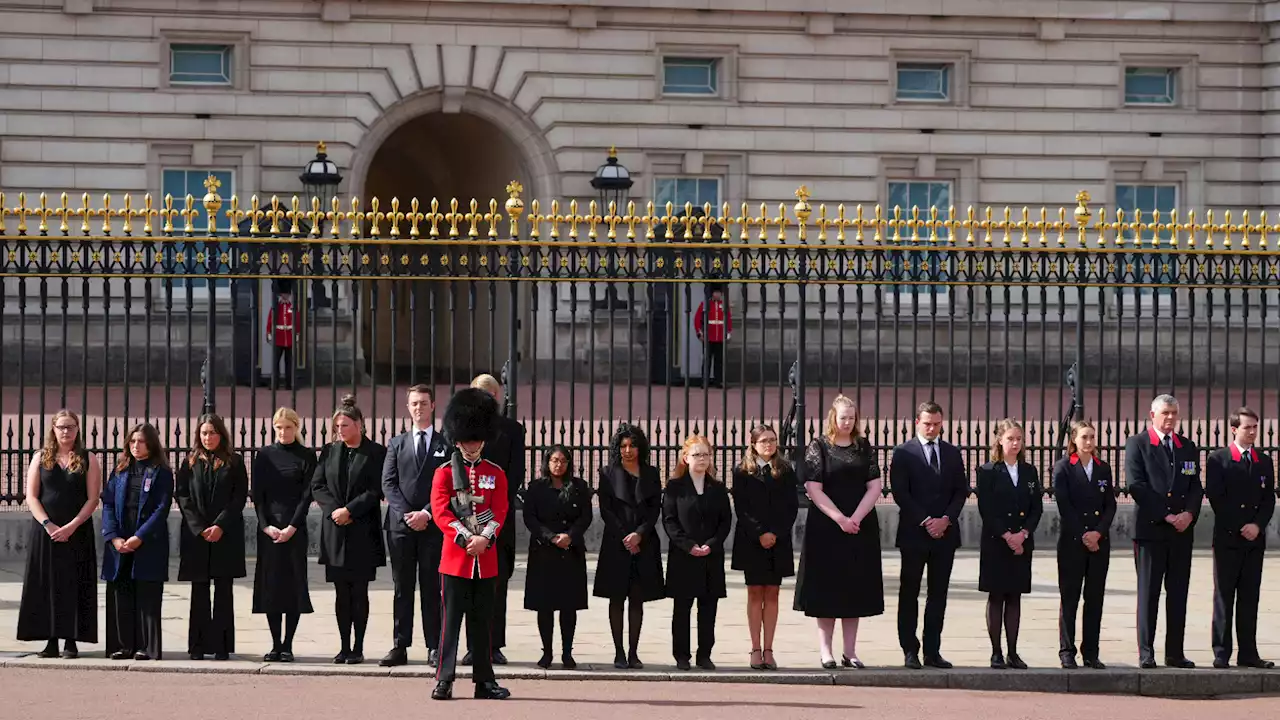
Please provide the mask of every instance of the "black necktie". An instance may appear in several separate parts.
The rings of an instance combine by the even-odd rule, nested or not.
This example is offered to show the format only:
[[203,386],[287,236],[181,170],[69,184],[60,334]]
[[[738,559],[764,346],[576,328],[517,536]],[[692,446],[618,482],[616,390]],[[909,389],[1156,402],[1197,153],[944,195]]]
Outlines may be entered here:
[[934,472],[940,475],[940,461],[938,455],[938,449],[934,442],[930,441],[927,446],[928,447],[929,463]]
[[1242,453],[1242,461],[1247,475],[1251,472],[1252,462],[1252,454],[1251,450],[1247,450]]
[[1173,462],[1175,457],[1174,452],[1174,448],[1172,440],[1172,435],[1165,437],[1164,441],[1164,445],[1165,449],[1168,454],[1171,465]]
[[420,467],[425,464],[428,450],[426,440],[426,433],[420,431],[417,433],[416,450],[417,462]]

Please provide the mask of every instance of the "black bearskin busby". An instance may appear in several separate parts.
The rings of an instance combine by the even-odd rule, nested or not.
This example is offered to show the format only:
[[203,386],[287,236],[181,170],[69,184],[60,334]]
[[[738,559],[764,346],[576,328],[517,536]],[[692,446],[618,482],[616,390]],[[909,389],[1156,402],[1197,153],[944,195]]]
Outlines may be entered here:
[[446,440],[451,444],[462,442],[489,441],[496,437],[499,408],[496,401],[488,392],[474,388],[465,388],[455,393],[451,398],[444,413],[443,428]]

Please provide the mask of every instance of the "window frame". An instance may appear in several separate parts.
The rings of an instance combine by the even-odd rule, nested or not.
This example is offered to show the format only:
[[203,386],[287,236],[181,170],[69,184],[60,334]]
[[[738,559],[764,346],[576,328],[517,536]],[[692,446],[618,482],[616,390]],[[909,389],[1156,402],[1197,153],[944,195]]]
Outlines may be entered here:
[[[169,89],[185,93],[221,93],[247,90],[250,65],[249,37],[247,33],[171,31],[161,35],[159,89]],[[226,83],[210,83],[173,80],[173,46],[192,46],[229,46],[230,81]]]
[[[723,68],[723,58],[711,56],[695,56],[667,55],[662,58],[662,86],[660,92],[665,97],[682,97],[719,98],[723,84],[721,77]],[[667,69],[679,66],[691,68],[694,64],[709,65],[710,81],[707,92],[692,90],[685,91],[668,89],[673,86],[667,79]]]
[[[1141,210],[1144,220],[1150,220],[1157,209],[1161,214],[1161,223],[1168,223],[1171,218],[1171,211],[1178,208],[1183,189],[1178,182],[1140,180],[1136,181],[1117,181],[1112,184],[1113,210],[1124,210],[1126,222],[1132,222],[1137,211]],[[1121,268],[1133,264],[1133,281],[1157,284],[1162,287],[1125,287],[1120,289],[1125,295],[1139,299],[1157,297],[1159,302],[1165,302],[1164,298],[1171,298],[1178,284],[1180,261],[1176,253],[1172,254],[1167,273],[1156,267],[1168,258],[1164,253],[1124,253],[1120,255]],[[1156,191],[1156,205],[1159,205],[1158,194],[1160,189],[1171,189],[1173,193],[1172,208],[1153,208],[1121,207],[1120,202],[1121,188],[1132,188],[1135,199],[1142,188],[1150,188]],[[1144,248],[1161,248],[1167,243],[1170,250],[1174,250],[1171,233],[1168,238],[1146,237],[1134,237],[1130,229],[1123,229],[1117,237],[1117,242],[1121,247]],[[1142,270],[1142,264],[1149,259],[1153,262],[1152,272],[1148,273]]]
[[[931,250],[894,249],[887,252],[893,254],[885,259],[885,269],[892,279],[918,280],[921,272],[929,273],[926,278],[945,279],[954,275],[954,269],[951,265],[954,255]],[[894,220],[895,206],[892,200],[894,185],[906,186],[909,201],[912,186],[926,186],[926,197],[932,197],[934,186],[947,187],[948,202],[939,206],[939,219],[947,219],[946,210],[954,204],[958,181],[950,178],[922,178],[890,177],[885,180],[885,219]],[[950,297],[950,286],[937,284],[923,285],[914,284],[910,285],[888,282],[887,286],[901,296],[927,298],[931,296],[943,300]],[[893,230],[886,230],[884,243],[887,248],[927,248],[935,244],[926,233],[919,241],[912,241],[909,236],[900,236],[897,242],[893,241]],[[910,219],[913,205],[901,206],[902,220]],[[930,215],[929,209],[935,205],[931,203],[926,205],[919,205],[922,217],[927,220]],[[938,244],[947,243],[949,247],[953,240],[947,237],[943,228],[939,235]],[[916,259],[922,255],[927,266],[924,270],[917,268]],[[903,267],[903,262],[911,260],[912,269],[908,270]]]
[[[971,54],[970,50],[948,50],[890,49],[887,80],[889,87],[889,94],[886,105],[892,108],[953,107],[967,107],[969,103],[969,85]],[[946,100],[921,98],[899,98],[899,68],[912,65],[925,66],[949,66],[949,96]]]
[[[722,207],[723,188],[724,178],[717,175],[699,174],[678,174],[672,175],[662,174],[653,176],[652,195],[656,211],[660,214],[666,214],[666,201],[660,199],[659,184],[665,181],[673,181],[678,185],[680,181],[692,181],[698,184],[697,193],[701,195],[701,184],[705,182],[714,182],[716,190],[716,199],[710,203],[714,214],[718,214]],[[672,213],[679,217],[684,210],[684,204],[672,200],[674,205]],[[692,204],[694,210],[704,209],[707,201]],[[679,191],[673,190],[677,195]],[[662,231],[665,232],[665,224]],[[656,227],[655,233],[659,231]]]
[[[735,102],[737,97],[737,63],[738,47],[729,45],[692,45],[674,44],[656,46],[655,51],[653,100],[658,101],[722,104]],[[715,62],[716,92],[710,93],[666,92],[666,65],[668,60],[703,60]]]
[[[1124,71],[1124,93],[1123,102],[1126,106],[1137,107],[1179,107],[1181,95],[1181,68],[1174,67],[1125,66]],[[1141,96],[1130,92],[1129,83],[1132,74],[1150,71],[1160,71],[1164,73],[1165,84],[1168,91],[1168,102],[1152,100],[1145,100],[1133,99],[1137,97],[1157,97],[1155,96]]]
[[[212,165],[206,168],[189,165],[165,166],[160,168],[160,205],[164,207],[164,198],[168,193],[165,188],[165,176],[171,172],[182,172],[187,174],[183,184],[189,187],[191,173],[200,173],[205,178],[214,173],[225,173],[230,181],[217,190],[224,199],[224,210],[226,203],[225,199],[234,195],[238,180],[237,168]],[[189,238],[183,233],[184,221],[175,218],[173,239],[165,248],[165,262],[174,262],[173,253],[181,251],[189,244],[208,244],[206,212],[201,203],[204,191],[198,195],[191,193],[196,200],[192,208],[199,211],[201,217],[194,222],[195,234]],[[208,298],[209,281],[193,282],[204,278],[197,278],[193,272],[171,278],[174,289],[191,287],[193,297]],[[213,284],[217,296],[230,295],[231,277],[215,277]],[[236,248],[225,240],[218,243],[219,251],[226,250],[229,254],[232,269],[238,264]],[[232,230],[226,224],[226,219],[219,217],[219,229],[214,238],[228,238]],[[174,195],[174,210],[185,209],[186,192],[180,196]],[[193,259],[186,259],[187,268],[194,266]]]
[[[168,81],[170,86],[229,87],[234,85],[236,60],[234,43],[169,43],[168,48],[169,56]],[[175,79],[177,75],[193,76],[197,73],[181,72],[176,69],[178,56],[181,52],[214,54],[216,51],[219,56],[222,67],[222,80]]]
[[[1118,60],[1118,82],[1116,88],[1117,98],[1116,107],[1129,112],[1149,111],[1158,112],[1186,111],[1196,109],[1198,101],[1198,57],[1191,55],[1158,55],[1124,54]],[[1132,102],[1128,101],[1127,84],[1129,71],[1138,69],[1160,69],[1174,72],[1175,98],[1172,104],[1142,102]]]
[[[929,63],[915,62],[900,62],[895,65],[894,101],[898,103],[944,104],[950,104],[954,102],[955,90],[954,86],[955,70],[955,64],[948,62],[933,62]],[[904,97],[901,82],[901,77],[904,70],[910,72],[941,71],[943,78],[943,84],[942,97]]]

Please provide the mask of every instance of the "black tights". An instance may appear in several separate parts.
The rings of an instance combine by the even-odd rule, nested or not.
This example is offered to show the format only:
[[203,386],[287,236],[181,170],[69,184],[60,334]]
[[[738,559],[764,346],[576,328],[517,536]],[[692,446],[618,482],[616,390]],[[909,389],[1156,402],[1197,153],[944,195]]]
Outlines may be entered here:
[[622,637],[623,633],[623,617],[624,605],[629,605],[628,609],[629,647],[628,657],[636,657],[644,616],[643,601],[638,590],[633,589],[628,598],[616,598],[610,599],[609,608],[609,619],[617,658],[623,657]]
[[[363,643],[370,610],[367,581],[339,581],[334,583],[336,594],[336,604],[335,609],[341,642],[341,651],[363,654]],[[350,635],[354,625],[354,645],[352,645]]]
[[[568,655],[572,651],[577,615],[577,610],[560,610],[561,630],[562,654]],[[537,611],[537,623],[542,642],[543,650],[546,654],[551,654],[553,636],[555,611],[547,610]]]
[[[300,618],[300,613],[267,613],[267,619],[273,642],[273,652],[292,652],[292,645]],[[285,628],[285,634],[282,641],[281,632],[283,620]]]
[[1021,612],[1021,593],[999,593],[993,592],[988,594],[987,609],[987,625],[993,654],[1001,652],[1001,627],[1002,623],[1007,636],[1009,653],[1016,654]]

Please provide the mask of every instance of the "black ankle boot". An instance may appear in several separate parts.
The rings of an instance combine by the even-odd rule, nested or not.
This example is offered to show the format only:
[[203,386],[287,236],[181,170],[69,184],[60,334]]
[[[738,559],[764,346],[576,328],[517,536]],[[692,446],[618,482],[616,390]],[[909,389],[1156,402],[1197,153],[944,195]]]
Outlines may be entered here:
[[538,667],[545,669],[550,668],[553,656],[552,651],[548,648],[544,648],[541,658],[536,663]]

